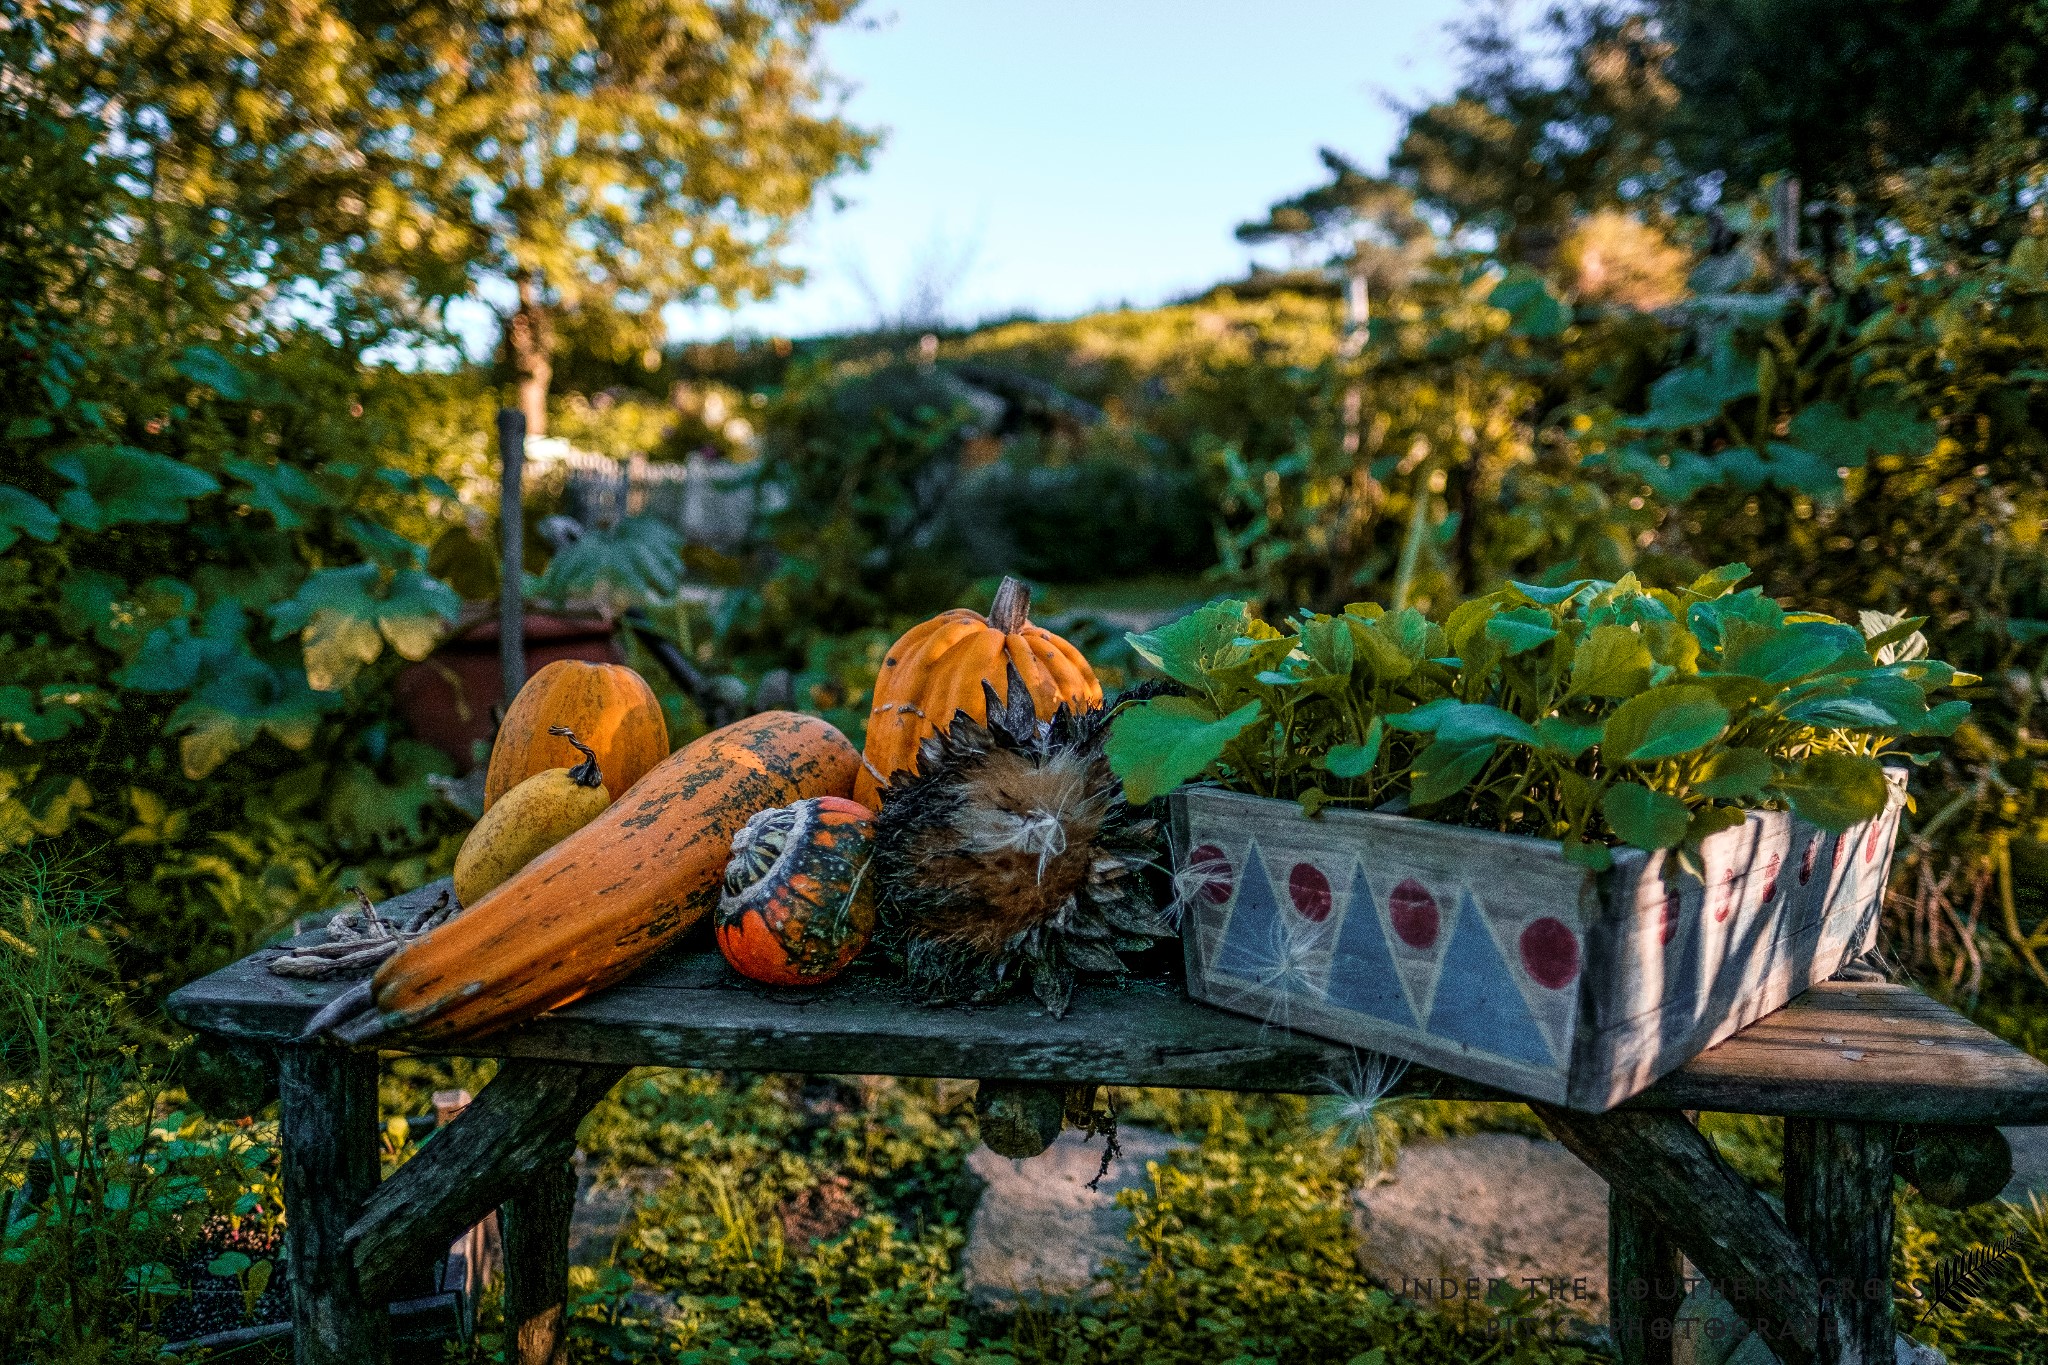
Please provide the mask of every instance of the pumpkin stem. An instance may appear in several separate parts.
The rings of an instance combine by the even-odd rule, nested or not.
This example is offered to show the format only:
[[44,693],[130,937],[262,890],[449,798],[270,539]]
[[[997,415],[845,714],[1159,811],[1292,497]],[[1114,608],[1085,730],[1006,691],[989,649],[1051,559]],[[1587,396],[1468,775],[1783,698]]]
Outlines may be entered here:
[[594,751],[579,740],[571,728],[563,726],[549,726],[549,734],[565,739],[584,755],[584,761],[569,770],[569,776],[577,785],[587,788],[594,788],[604,784]]
[[987,616],[990,625],[1005,634],[1017,633],[1028,624],[1028,611],[1030,603],[1030,588],[1013,577],[1006,576],[999,588]]

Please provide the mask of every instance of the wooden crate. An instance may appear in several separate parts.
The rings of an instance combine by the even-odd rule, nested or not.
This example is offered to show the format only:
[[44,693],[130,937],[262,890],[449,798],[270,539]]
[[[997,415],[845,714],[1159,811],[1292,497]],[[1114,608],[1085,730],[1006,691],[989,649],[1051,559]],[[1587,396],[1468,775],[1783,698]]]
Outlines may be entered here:
[[1703,845],[1704,880],[1676,871],[1667,886],[1664,855],[1617,848],[1612,869],[1598,875],[1564,860],[1558,843],[1389,815],[1330,810],[1311,820],[1295,804],[1195,786],[1171,797],[1174,859],[1188,895],[1183,926],[1189,993],[1210,1004],[1576,1109],[1605,1111],[1834,972],[1873,944],[1903,793],[1903,776],[1893,774],[1893,799],[1880,816],[1835,836],[1782,812],[1758,812]]

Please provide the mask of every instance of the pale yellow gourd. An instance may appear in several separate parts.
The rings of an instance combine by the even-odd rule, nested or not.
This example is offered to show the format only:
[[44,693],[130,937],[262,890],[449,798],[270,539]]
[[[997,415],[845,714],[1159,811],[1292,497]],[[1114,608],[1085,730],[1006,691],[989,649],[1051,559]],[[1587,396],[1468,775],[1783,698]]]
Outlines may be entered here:
[[564,738],[584,755],[584,761],[573,768],[550,768],[521,780],[494,802],[466,837],[458,853],[453,872],[453,888],[458,905],[468,908],[566,837],[585,827],[612,803],[593,752],[566,727],[553,726],[549,733]]

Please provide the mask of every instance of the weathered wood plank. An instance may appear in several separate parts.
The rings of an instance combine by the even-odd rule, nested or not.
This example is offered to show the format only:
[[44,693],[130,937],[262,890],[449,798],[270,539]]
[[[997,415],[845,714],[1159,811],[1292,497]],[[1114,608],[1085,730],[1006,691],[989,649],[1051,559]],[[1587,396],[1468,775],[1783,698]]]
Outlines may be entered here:
[[1673,1241],[1787,1365],[1805,1365],[1814,1360],[1820,1329],[1821,1282],[1810,1256],[1760,1196],[1724,1162],[1710,1142],[1677,1112],[1620,1111],[1591,1115],[1533,1103],[1531,1107],[1565,1146],[1616,1188],[1654,1208]]
[[534,1172],[501,1208],[505,1257],[505,1320],[512,1347],[509,1365],[569,1365],[566,1320],[569,1234],[577,1187],[576,1173],[566,1151]]
[[1892,1365],[1895,1339],[1891,1278],[1894,1219],[1892,1156],[1896,1135],[1894,1127],[1795,1118],[1786,1124],[1784,1158],[1786,1220],[1792,1233],[1804,1243],[1821,1278],[1820,1360],[1826,1365]]
[[1729,1040],[1705,1052],[1643,1093],[1632,1105],[1899,1123],[2034,1125],[2048,1123],[2048,1067],[1908,986],[1828,981]]
[[1660,1224],[1646,1209],[1619,1189],[1611,1189],[1609,1199],[1608,1293],[1611,1337],[1622,1365],[1674,1365],[1674,1320],[1685,1295],[1681,1252]]
[[359,1281],[345,1240],[351,1213],[379,1182],[377,1058],[326,1045],[281,1049],[280,1061],[282,1184],[287,1213],[285,1236],[291,1274],[295,1365],[387,1365],[390,1347],[386,1298],[367,1291]]
[[[1319,1094],[1349,1065],[1350,1049],[1197,1004],[1170,981],[1082,986],[1066,1019],[1050,1020],[1030,1001],[935,1009],[919,1006],[875,972],[854,971],[844,982],[807,992],[760,989],[735,977],[714,950],[674,954],[613,989],[471,1045],[472,1054],[620,1065],[737,1066],[752,1070],[952,1076]],[[1828,981],[1666,1076],[1628,1105],[1892,1122],[2048,1124],[2048,1067],[1908,987]],[[261,952],[174,992],[167,1007],[197,1030],[267,1042],[289,1041],[346,983],[299,983],[270,975]],[[1499,1098],[1499,1092],[1416,1067],[1408,1073],[1407,1092],[1445,1098]]]
[[409,1270],[441,1255],[452,1240],[494,1208],[507,1191],[568,1156],[576,1125],[629,1068],[508,1060],[482,1094],[420,1152],[353,1207],[362,1209],[346,1232],[349,1258],[366,1295],[389,1294]]

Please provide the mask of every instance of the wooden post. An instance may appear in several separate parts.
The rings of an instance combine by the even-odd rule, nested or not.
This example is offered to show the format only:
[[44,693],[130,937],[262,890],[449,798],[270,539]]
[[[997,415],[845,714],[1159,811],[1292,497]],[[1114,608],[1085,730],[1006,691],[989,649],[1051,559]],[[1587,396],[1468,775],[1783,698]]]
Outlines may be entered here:
[[622,1066],[588,1066],[513,1058],[502,1064],[495,1078],[463,1112],[365,1201],[347,1235],[357,1274],[373,1294],[395,1285],[413,1268],[439,1258],[454,1239],[501,1203],[507,1189],[521,1189],[571,1155],[577,1124],[628,1069]]
[[1678,1309],[1685,1297],[1681,1251],[1654,1217],[1621,1189],[1609,1189],[1608,1291],[1611,1334],[1621,1365],[1673,1365],[1675,1349],[1673,1332]]
[[508,707],[526,680],[523,634],[523,501],[522,486],[526,417],[517,409],[500,409],[497,424],[501,456],[501,577],[500,610],[501,670],[504,702]]
[[1786,1365],[1808,1365],[1818,1359],[1820,1282],[1810,1255],[1762,1198],[1723,1160],[1711,1142],[1674,1110],[1618,1110],[1591,1115],[1533,1101],[1529,1105],[1562,1144],[1614,1187],[1654,1209],[1671,1239]]
[[504,1316],[510,1344],[509,1365],[568,1365],[566,1314],[569,1234],[578,1182],[568,1150],[536,1171],[500,1209],[505,1261]]
[[1821,1316],[1818,1358],[1822,1365],[1891,1365],[1896,1355],[1890,1271],[1894,1224],[1892,1156],[1897,1130],[1891,1125],[1788,1118],[1785,1126],[1785,1205],[1788,1227],[1806,1246],[1821,1279]]
[[290,1267],[296,1365],[385,1365],[390,1356],[387,1306],[363,1293],[345,1237],[357,1209],[379,1184],[377,1061],[375,1053],[356,1054],[328,1045],[281,1048],[282,1184],[287,1213],[286,1246]]

